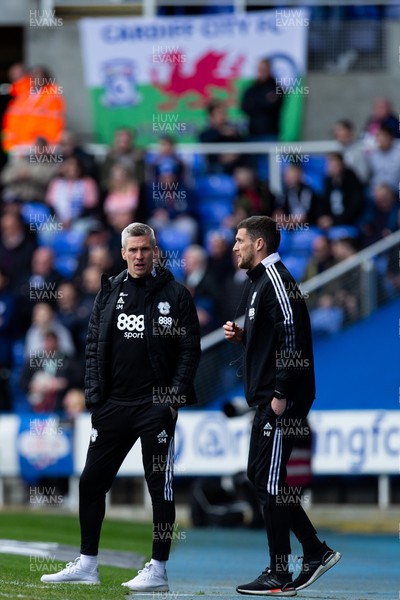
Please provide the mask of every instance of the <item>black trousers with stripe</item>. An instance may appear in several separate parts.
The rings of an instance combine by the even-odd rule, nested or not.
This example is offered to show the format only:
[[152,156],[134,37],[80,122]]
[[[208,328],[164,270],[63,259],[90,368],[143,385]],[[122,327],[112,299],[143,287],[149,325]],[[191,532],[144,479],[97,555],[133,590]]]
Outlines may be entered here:
[[81,554],[97,556],[102,524],[105,513],[105,497],[113,482],[124,459],[140,436],[142,447],[142,457],[145,476],[152,502],[153,512],[153,531],[152,558],[162,561],[168,560],[173,532],[175,517],[175,508],[173,484],[174,434],[176,422],[168,405],[155,404],[151,402],[136,406],[122,406],[107,402],[92,413],[92,433],[85,466],[80,479],[79,513],[81,532]]
[[269,404],[257,408],[253,423],[250,442],[248,468],[248,477],[255,487],[259,498],[262,505],[271,559],[271,563],[278,571],[281,564],[284,571],[287,567],[287,556],[291,554],[290,535],[291,529],[299,541],[303,544],[315,535],[316,531],[306,514],[302,506],[298,490],[291,490],[286,483],[286,468],[294,443],[293,428],[289,426],[291,418],[290,411],[285,412],[284,417],[277,417]]

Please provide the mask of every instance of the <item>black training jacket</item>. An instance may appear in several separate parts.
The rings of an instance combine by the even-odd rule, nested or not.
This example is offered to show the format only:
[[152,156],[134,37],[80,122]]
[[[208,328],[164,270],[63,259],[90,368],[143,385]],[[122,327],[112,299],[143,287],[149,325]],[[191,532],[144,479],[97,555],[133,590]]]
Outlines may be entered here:
[[[163,267],[156,267],[146,282],[145,303],[145,331],[149,356],[154,374],[155,386],[160,388],[162,393],[169,396],[168,401],[169,405],[175,408],[196,403],[196,398],[193,384],[200,357],[200,331],[196,310],[189,291],[175,280],[171,272]],[[118,275],[110,277],[103,275],[101,288],[95,300],[88,328],[86,351],[85,398],[87,408],[91,410],[106,402],[110,394],[111,372],[112,330],[113,316],[122,283],[128,274],[126,269]],[[169,303],[168,316],[172,318],[173,323],[170,327],[163,318],[165,303]]]
[[315,396],[314,366],[310,322],[308,311],[303,297],[294,279],[281,261],[278,253],[273,253],[247,273],[251,281],[246,310],[243,341],[245,346],[244,381],[246,398],[250,407],[269,403],[274,396],[275,390],[286,396],[292,413],[303,417],[307,414]]

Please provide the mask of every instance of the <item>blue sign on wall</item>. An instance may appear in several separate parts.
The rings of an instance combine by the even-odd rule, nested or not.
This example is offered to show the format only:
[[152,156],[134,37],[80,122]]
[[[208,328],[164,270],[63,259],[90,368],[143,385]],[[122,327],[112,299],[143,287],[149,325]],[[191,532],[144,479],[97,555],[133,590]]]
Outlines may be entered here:
[[21,477],[27,480],[35,479],[46,476],[67,477],[73,474],[72,430],[71,425],[61,421],[58,415],[49,414],[45,415],[21,415],[18,435],[17,446]]

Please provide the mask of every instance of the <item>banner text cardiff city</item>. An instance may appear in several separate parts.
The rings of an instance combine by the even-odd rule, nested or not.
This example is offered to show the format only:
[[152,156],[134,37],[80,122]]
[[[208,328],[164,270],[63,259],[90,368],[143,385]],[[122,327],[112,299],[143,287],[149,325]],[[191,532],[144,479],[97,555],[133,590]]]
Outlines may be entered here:
[[198,17],[116,18],[84,19],[80,21],[81,46],[86,84],[90,94],[94,129],[98,142],[109,143],[118,127],[135,128],[139,145],[154,143],[164,134],[171,135],[181,142],[193,142],[206,120],[206,105],[214,98],[225,99],[229,108],[229,118],[237,124],[245,124],[245,116],[240,110],[240,99],[244,90],[255,77],[260,58],[270,58],[272,68],[284,95],[284,106],[281,116],[281,139],[285,141],[299,139],[302,107],[305,93],[300,92],[308,89],[303,80],[306,69],[307,36],[309,20],[307,10],[285,11],[273,10],[244,14],[228,14]]

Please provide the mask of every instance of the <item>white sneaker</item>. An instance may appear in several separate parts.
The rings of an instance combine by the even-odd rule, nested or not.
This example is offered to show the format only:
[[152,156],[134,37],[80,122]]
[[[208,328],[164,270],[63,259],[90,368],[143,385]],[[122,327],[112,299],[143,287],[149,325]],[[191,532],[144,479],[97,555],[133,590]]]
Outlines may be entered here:
[[162,571],[150,563],[146,563],[143,569],[138,571],[138,575],[129,581],[121,584],[126,587],[133,591],[146,592],[153,592],[157,591],[168,592],[169,590],[168,580],[166,570]]
[[64,569],[57,573],[44,575],[41,577],[41,581],[47,583],[63,583],[86,584],[98,584],[100,583],[97,566],[94,571],[85,571],[80,565],[80,556],[72,562],[69,562]]

